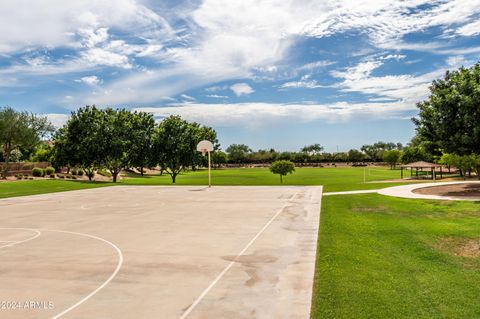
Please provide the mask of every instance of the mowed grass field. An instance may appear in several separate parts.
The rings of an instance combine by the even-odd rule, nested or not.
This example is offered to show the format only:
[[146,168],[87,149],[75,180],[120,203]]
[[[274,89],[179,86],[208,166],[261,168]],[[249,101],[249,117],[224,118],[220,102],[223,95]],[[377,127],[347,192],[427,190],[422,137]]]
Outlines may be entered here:
[[0,182],[0,198],[4,198],[20,196],[32,195],[49,193],[66,191],[86,189],[107,186],[111,186],[113,183],[103,182],[94,182],[82,181],[45,179],[43,180],[25,180],[9,182]]
[[[324,185],[324,192],[382,188],[401,184],[399,183],[382,183],[381,180],[397,179],[401,176],[399,171],[381,167],[374,167],[365,169],[361,167],[346,167],[344,168],[297,168],[295,172],[285,178],[283,185]],[[156,175],[147,175],[143,177],[133,174],[128,174],[128,177],[123,178],[116,184],[109,182],[96,182],[65,180],[30,180],[0,183],[0,198],[47,193],[117,185],[173,185],[170,177],[167,173],[162,176]],[[242,169],[224,169],[212,170],[212,181],[214,185],[280,185],[279,176],[273,174],[266,168],[244,168]],[[199,170],[181,173],[177,178],[176,185],[208,185],[207,170]],[[378,180],[380,183],[371,183]],[[364,184],[364,172],[366,182]]]
[[[323,168],[297,168],[293,174],[287,175],[284,179],[283,185],[324,185],[324,192],[346,191],[350,190],[371,189],[383,188],[400,184],[401,183],[381,183],[382,180],[400,179],[400,171],[381,167],[364,168],[360,167],[330,168],[325,167]],[[215,185],[281,185],[279,175],[272,174],[268,168],[241,168],[239,169],[224,169],[212,170],[212,183]],[[122,180],[122,184],[143,185],[171,185],[171,179],[169,175],[165,174],[162,176],[154,175],[143,177],[133,177]],[[201,170],[197,171],[183,173],[177,177],[177,185],[207,185],[207,170]],[[364,172],[366,182],[364,184]],[[379,180],[379,184],[374,182]]]
[[312,311],[312,318],[480,318],[480,305],[478,301],[480,294],[480,205],[473,202],[431,201],[400,199],[372,194],[333,196],[323,198]]

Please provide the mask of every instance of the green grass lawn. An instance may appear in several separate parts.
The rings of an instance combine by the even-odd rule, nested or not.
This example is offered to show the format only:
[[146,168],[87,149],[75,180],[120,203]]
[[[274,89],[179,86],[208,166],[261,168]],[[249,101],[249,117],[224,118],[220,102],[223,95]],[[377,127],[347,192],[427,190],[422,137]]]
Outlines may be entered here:
[[[284,178],[284,185],[323,185],[326,192],[384,188],[401,184],[399,183],[371,183],[377,181],[400,178],[399,170],[391,170],[387,168],[372,167],[365,170],[365,178],[368,183],[364,183],[364,167],[342,168],[335,168],[297,168],[294,173]],[[143,177],[133,174],[128,174],[128,178],[124,178],[117,184],[107,182],[97,183],[91,183],[84,181],[60,180],[29,180],[7,183],[0,183],[0,198],[64,191],[105,186],[124,185],[172,185],[170,176],[166,174],[162,176],[156,175],[147,175]],[[212,170],[212,180],[214,185],[280,185],[279,176],[273,174],[266,168],[244,168],[242,169],[226,169]],[[178,176],[176,185],[207,185],[207,169],[182,173]]]
[[[386,168],[368,168],[365,175],[367,183],[364,183],[364,167],[354,167],[352,168],[297,168],[294,173],[285,177],[283,185],[323,185],[325,192],[343,191],[365,189],[375,189],[398,185],[389,183],[371,183],[371,181],[377,181],[400,178],[400,171]],[[280,185],[279,175],[274,175],[266,168],[244,168],[242,169],[228,169],[212,170],[212,181],[214,185]],[[171,185],[171,179],[169,175],[165,174],[164,176],[159,176],[133,177],[122,180],[122,184],[141,185]],[[206,185],[207,181],[207,170],[199,170],[199,171],[183,173],[177,177],[177,185]]]
[[56,180],[47,179],[43,180],[26,180],[10,182],[0,182],[0,198],[14,197],[19,196],[32,195],[65,191],[85,189],[112,185],[112,183],[99,182],[95,182],[64,180]]
[[426,201],[391,198],[375,194],[324,197],[321,219],[312,311],[312,318],[480,318],[480,305],[478,301],[480,294],[480,253],[478,246],[480,239],[480,204],[469,202]]

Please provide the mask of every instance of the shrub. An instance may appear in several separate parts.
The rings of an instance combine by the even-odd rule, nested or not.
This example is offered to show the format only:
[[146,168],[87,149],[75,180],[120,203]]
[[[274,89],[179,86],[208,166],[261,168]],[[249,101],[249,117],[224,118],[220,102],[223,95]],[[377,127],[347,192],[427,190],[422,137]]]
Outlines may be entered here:
[[28,179],[29,178],[28,174],[27,174],[23,176],[23,179]]
[[58,178],[63,179],[65,179],[65,176],[63,175],[58,175],[57,174]]
[[55,173],[55,169],[52,167],[47,167],[45,170],[46,175],[51,175]]
[[77,179],[77,177],[73,175],[70,177],[75,180]]
[[50,178],[55,178],[55,174],[50,174]]
[[27,178],[30,180],[31,180],[35,179],[32,177]]
[[36,167],[32,169],[32,175],[35,177],[43,177],[45,174],[44,170],[41,168]]
[[111,173],[106,170],[107,169],[101,168],[103,169],[99,169],[97,172],[98,174],[106,177],[110,177],[112,176]]
[[21,179],[23,178],[23,174],[21,173],[19,174],[18,175],[17,173],[16,178],[20,180]]
[[66,175],[65,178],[68,179],[72,178],[72,175]]
[[70,174],[73,175],[77,175],[77,169],[76,168],[72,168],[71,170],[70,168]]
[[78,169],[77,174],[79,176],[83,176],[84,175],[84,171],[82,169]]

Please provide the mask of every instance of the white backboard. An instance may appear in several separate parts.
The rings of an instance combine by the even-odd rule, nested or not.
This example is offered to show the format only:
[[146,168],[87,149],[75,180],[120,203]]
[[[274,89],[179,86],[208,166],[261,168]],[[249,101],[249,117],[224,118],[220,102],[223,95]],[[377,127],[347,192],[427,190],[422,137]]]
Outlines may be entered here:
[[197,151],[204,153],[213,151],[213,146],[212,142],[211,142],[207,140],[203,140],[199,142],[197,146]]

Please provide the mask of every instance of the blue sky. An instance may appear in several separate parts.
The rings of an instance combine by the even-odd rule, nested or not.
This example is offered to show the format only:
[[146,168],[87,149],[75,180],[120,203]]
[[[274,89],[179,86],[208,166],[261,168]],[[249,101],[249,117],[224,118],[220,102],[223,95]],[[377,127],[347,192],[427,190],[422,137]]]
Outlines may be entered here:
[[102,0],[64,1],[1,0],[0,19],[4,31],[0,36],[0,104],[47,115],[57,126],[66,122],[71,111],[88,104],[136,109],[151,112],[159,119],[172,114],[215,127],[224,148],[233,143],[245,143],[255,149],[273,147],[278,150],[296,150],[306,144],[319,143],[326,146],[326,151],[346,150],[377,141],[408,142],[415,132],[410,118],[416,114],[416,103],[428,97],[428,85],[450,69],[471,65],[479,61],[480,47],[480,0],[425,1],[421,0],[336,0],[327,1],[272,0],[204,1]]

